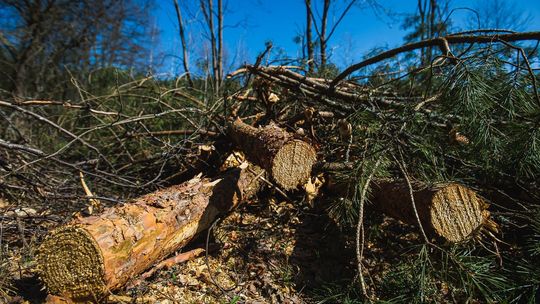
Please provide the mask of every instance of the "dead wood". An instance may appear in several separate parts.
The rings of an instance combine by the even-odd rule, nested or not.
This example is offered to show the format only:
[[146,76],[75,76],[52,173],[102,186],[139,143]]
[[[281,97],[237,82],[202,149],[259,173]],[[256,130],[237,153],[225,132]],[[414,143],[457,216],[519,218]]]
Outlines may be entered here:
[[[490,218],[490,214],[487,209],[489,205],[473,190],[463,185],[456,183],[444,183],[428,186],[417,182],[412,184],[413,190],[414,207],[411,197],[409,188],[406,182],[402,180],[375,180],[372,184],[370,200],[374,207],[387,215],[411,225],[419,226],[418,218],[423,229],[428,235],[441,237],[447,241],[455,243],[465,241],[475,236],[485,226],[492,228],[497,226]],[[354,190],[351,184],[338,183],[330,184],[328,188],[332,193],[351,197]]]
[[[439,236],[451,242],[459,242],[467,240],[474,236],[489,219],[488,204],[473,190],[457,183],[446,183],[428,187],[417,184],[413,188],[414,203],[422,226],[426,233]],[[408,185],[400,181],[377,181],[374,186],[372,202],[386,214],[410,224],[418,225]]]
[[389,50],[378,55],[369,58],[361,62],[351,65],[336,77],[334,79],[330,85],[330,88],[334,89],[340,82],[356,71],[362,68],[392,57],[402,53],[411,51],[422,48],[433,46],[438,46],[441,50],[444,56],[449,56],[453,57],[448,44],[473,43],[487,43],[500,42],[504,43],[527,40],[540,40],[540,32],[525,32],[523,33],[515,33],[491,35],[480,36],[472,35],[451,35],[444,37],[438,37],[407,44],[397,48]]
[[307,181],[310,175],[312,167],[316,160],[316,151],[309,143],[295,138],[289,133],[283,129],[273,124],[268,125],[263,128],[256,128],[248,125],[237,119],[230,125],[229,134],[237,146],[245,153],[249,160],[262,167],[267,170],[275,182],[282,187],[288,190],[296,188]]
[[182,184],[154,192],[119,206],[109,208],[101,215],[75,219],[70,223],[51,232],[39,248],[36,259],[40,276],[50,293],[66,296],[77,301],[86,300],[100,300],[110,291],[118,288],[156,263],[184,246],[196,235],[210,226],[218,214],[231,210],[242,201],[252,196],[258,191],[261,184],[258,177],[264,171],[257,167],[243,169],[237,168],[214,180],[206,178],[196,177]]

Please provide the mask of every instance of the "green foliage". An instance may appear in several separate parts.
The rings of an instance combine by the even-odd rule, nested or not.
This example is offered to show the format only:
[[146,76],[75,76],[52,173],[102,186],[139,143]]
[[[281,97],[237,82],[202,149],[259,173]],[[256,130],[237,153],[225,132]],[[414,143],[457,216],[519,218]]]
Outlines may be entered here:
[[392,301],[409,302],[425,302],[429,299],[434,300],[433,298],[437,295],[438,291],[435,285],[432,268],[433,267],[428,252],[427,246],[421,246],[417,255],[409,261],[403,262],[396,266],[383,277],[381,294]]
[[[504,231],[502,242],[493,239],[489,233],[482,234],[480,239],[463,244],[438,246],[427,244],[405,249],[398,264],[394,261],[377,286],[376,294],[385,301],[404,303],[473,302],[535,303],[539,296],[540,215],[538,211],[540,164],[540,101],[537,96],[531,73],[522,60],[515,60],[515,53],[501,47],[490,49],[473,48],[454,64],[449,63],[396,79],[381,78],[377,68],[372,81],[365,81],[380,91],[400,92],[402,96],[419,94],[424,97],[399,107],[369,105],[361,107],[348,118],[353,127],[355,169],[342,173],[341,180],[354,180],[354,186],[348,188],[356,199],[339,199],[334,201],[329,210],[331,216],[344,227],[353,227],[357,221],[359,205],[359,193],[377,157],[383,157],[382,165],[375,171],[374,177],[404,177],[398,166],[402,160],[411,178],[427,184],[450,181],[459,181],[482,190],[496,188],[515,199],[504,210],[504,215],[499,215],[496,207],[491,210]],[[384,232],[370,234],[371,240],[380,238]],[[457,133],[467,140],[456,141]],[[422,104],[427,99],[433,96],[430,102]],[[525,233],[516,226],[525,227]]]
[[[365,303],[359,290],[355,286],[351,286],[349,282],[336,282],[323,284],[320,288],[315,289],[313,292],[313,298],[317,304],[333,303],[352,304],[356,304]],[[346,285],[349,284],[349,285],[345,287],[342,285]]]
[[503,273],[497,270],[492,256],[480,256],[468,249],[460,246],[452,247],[448,249],[436,248],[426,245],[419,245],[409,259],[392,268],[383,278],[383,294],[394,301],[420,303],[433,303],[446,302],[451,299],[458,302],[468,302],[478,299],[489,302],[502,301],[501,291],[509,288],[512,284]]
[[336,65],[332,63],[329,63],[324,66],[320,66],[318,70],[315,74],[314,77],[319,77],[327,79],[331,79],[336,77],[340,72],[340,70]]
[[[358,217],[358,213],[362,191],[368,181],[369,176],[373,174],[372,178],[383,178],[388,177],[388,167],[391,163],[387,158],[381,157],[378,153],[375,157],[367,157],[358,162],[352,172],[342,173],[344,172],[335,172],[333,175],[335,179],[335,183],[343,190],[339,198],[332,200],[328,208],[328,215],[341,227],[350,227],[356,224]],[[367,199],[369,196],[369,191],[370,187],[367,187]],[[354,174],[352,178],[350,174]]]
[[540,140],[538,126],[540,111],[540,103],[534,97],[527,74],[523,75],[527,71],[509,71],[497,60],[489,60],[472,59],[453,68],[443,84],[443,109],[442,114],[452,116],[451,122],[470,138],[472,145],[457,157],[474,162],[483,171],[485,177],[498,176],[502,173],[514,175],[518,179],[532,179],[540,173]]
[[235,304],[239,302],[238,301],[241,299],[240,296],[234,296],[233,299],[232,299],[227,303],[231,304]]

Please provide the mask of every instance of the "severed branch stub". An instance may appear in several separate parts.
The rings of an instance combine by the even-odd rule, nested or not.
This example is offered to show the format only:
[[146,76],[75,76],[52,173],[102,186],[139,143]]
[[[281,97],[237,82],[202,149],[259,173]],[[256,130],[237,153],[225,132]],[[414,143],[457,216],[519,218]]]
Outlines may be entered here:
[[257,176],[264,171],[254,166],[248,168],[240,166],[225,173],[221,178],[213,180],[197,176],[182,184],[163,189],[146,195],[125,204],[109,208],[101,215],[75,219],[71,223],[52,231],[40,246],[36,258],[39,275],[50,293],[64,296],[76,301],[100,301],[111,291],[120,287],[153,265],[187,244],[196,235],[210,226],[219,213],[227,212],[255,194],[262,184]]
[[277,184],[287,190],[295,189],[300,185],[305,184],[310,176],[312,168],[316,160],[316,151],[309,143],[295,138],[285,130],[273,124],[268,125],[262,128],[256,128],[243,123],[240,119],[236,119],[229,127],[229,134],[235,143],[246,155],[249,160],[265,169]]

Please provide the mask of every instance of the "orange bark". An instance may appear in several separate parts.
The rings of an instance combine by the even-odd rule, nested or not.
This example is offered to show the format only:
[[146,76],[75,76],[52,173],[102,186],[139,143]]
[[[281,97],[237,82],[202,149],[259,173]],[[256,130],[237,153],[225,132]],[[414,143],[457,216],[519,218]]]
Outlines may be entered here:
[[122,205],[110,208],[100,215],[76,219],[69,224],[52,232],[41,245],[38,252],[37,259],[40,276],[51,293],[69,297],[75,300],[99,300],[110,291],[118,288],[151,266],[187,244],[196,234],[209,227],[219,213],[225,212],[235,207],[243,200],[253,195],[258,191],[260,185],[257,175],[263,171],[258,168],[238,169],[237,167],[218,180],[196,177],[182,184],[154,192]]

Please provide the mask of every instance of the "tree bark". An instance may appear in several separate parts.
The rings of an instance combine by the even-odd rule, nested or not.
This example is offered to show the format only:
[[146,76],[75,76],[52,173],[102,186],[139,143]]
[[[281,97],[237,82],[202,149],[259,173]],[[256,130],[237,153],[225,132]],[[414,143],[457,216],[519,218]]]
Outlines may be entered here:
[[441,184],[429,187],[418,185],[413,185],[414,208],[411,200],[410,189],[404,181],[379,181],[374,185],[372,203],[385,213],[406,223],[418,226],[418,218],[423,228],[428,235],[437,235],[450,242],[461,242],[469,239],[477,233],[485,222],[489,220],[488,204],[471,189],[457,183]]
[[310,176],[312,167],[316,160],[316,151],[311,145],[301,140],[296,139],[290,134],[277,126],[272,124],[262,128],[256,128],[248,125],[238,119],[230,125],[229,134],[238,147],[244,152],[249,160],[262,167],[267,170],[275,182],[286,190],[296,189],[300,185],[305,183]]
[[111,291],[118,288],[160,260],[186,245],[195,235],[209,227],[219,213],[226,212],[237,206],[241,201],[251,197],[258,191],[261,184],[257,176],[264,171],[257,167],[232,169],[218,180],[196,177],[180,185],[170,187],[141,197],[125,204],[107,209],[102,215],[75,219],[69,224],[54,230],[39,247],[36,259],[40,276],[50,293],[66,296],[77,301],[99,301]]

